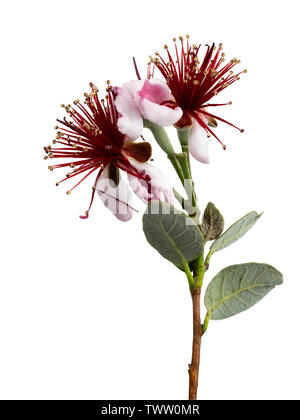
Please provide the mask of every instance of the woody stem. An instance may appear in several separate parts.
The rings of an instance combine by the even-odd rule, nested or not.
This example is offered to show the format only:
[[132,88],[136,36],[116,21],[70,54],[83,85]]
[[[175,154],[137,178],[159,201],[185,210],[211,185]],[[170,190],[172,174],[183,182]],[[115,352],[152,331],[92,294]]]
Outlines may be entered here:
[[191,291],[192,302],[193,312],[193,335],[192,354],[192,358],[191,363],[189,366],[189,400],[197,400],[198,380],[199,375],[200,355],[201,343],[202,335],[202,331],[200,311],[200,302],[201,290],[198,286],[197,288]]

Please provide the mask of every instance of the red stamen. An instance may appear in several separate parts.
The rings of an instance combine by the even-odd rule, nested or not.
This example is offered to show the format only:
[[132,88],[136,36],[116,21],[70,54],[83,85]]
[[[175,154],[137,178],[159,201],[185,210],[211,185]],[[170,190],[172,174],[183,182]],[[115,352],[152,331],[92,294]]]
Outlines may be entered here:
[[138,81],[139,80],[141,80],[141,79],[138,69],[136,62],[135,57],[133,57],[134,66]]
[[239,64],[239,60],[234,59],[223,65],[225,55],[222,51],[223,47],[221,43],[217,49],[213,43],[211,46],[206,45],[206,50],[203,58],[199,59],[199,54],[201,45],[197,46],[196,45],[190,46],[189,41],[189,36],[187,36],[187,41],[184,45],[183,37],[179,37],[180,41],[180,48],[177,47],[176,39],[174,39],[175,53],[175,58],[174,60],[167,46],[164,47],[167,53],[168,63],[166,63],[159,53],[155,53],[158,58],[152,59],[153,68],[157,67],[161,73],[170,89],[175,101],[166,101],[162,104],[172,108],[179,106],[185,113],[194,117],[198,122],[208,133],[212,135],[225,147],[223,144],[207,125],[200,117],[201,114],[212,117],[236,128],[242,132],[243,130],[225,120],[206,111],[202,108],[222,106],[232,103],[210,103],[211,99],[213,98],[223,90],[239,79],[240,74],[246,72],[245,70],[236,74],[233,73],[232,68],[237,64]]
[[114,101],[113,90],[108,80],[106,100],[99,100],[98,93],[98,89],[91,83],[90,85],[92,90],[90,94],[85,94],[85,106],[80,104],[79,100],[74,101],[75,107],[68,105],[62,105],[73,121],[69,121],[65,118],[62,120],[58,120],[62,127],[54,127],[58,130],[56,138],[53,142],[57,147],[46,146],[44,149],[47,154],[46,158],[54,158],[67,159],[67,162],[60,163],[48,167],[51,170],[68,167],[74,168],[72,172],[67,174],[65,178],[55,184],[58,185],[78,175],[83,174],[82,178],[70,189],[66,192],[69,194],[95,171],[99,171],[94,184],[90,205],[84,216],[79,216],[82,218],[87,218],[93,202],[96,186],[99,179],[105,167],[113,162],[119,167],[132,175],[144,180],[144,178],[136,169],[132,167],[126,156],[122,153],[125,140],[125,136],[118,129],[117,123],[118,113]]

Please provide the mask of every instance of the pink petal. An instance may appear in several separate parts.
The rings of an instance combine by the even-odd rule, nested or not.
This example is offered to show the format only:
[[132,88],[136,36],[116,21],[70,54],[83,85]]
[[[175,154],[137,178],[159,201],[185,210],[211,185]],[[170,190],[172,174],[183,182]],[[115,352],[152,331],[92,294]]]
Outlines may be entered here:
[[122,87],[134,98],[135,102],[143,116],[146,119],[161,126],[169,126],[174,124],[182,117],[182,110],[178,107],[173,109],[165,105],[160,105],[161,103],[174,100],[170,90],[166,84],[166,83],[158,79],[147,80],[141,80],[125,83]]
[[150,80],[146,79],[143,84],[142,88],[138,91],[139,95],[142,99],[146,99],[157,104],[161,104],[162,102],[174,100],[174,99],[169,88],[166,83],[165,83],[158,79],[152,79]]
[[131,98],[135,98],[138,92],[139,91],[141,90],[144,84],[144,80],[136,80],[130,82],[124,83],[122,87],[133,97]]
[[118,112],[120,115],[118,119],[118,127],[121,133],[125,134],[129,140],[133,140],[137,139],[141,135],[143,128],[143,122],[142,117],[133,98],[125,89],[117,87],[115,91],[117,95],[115,100],[115,104]]
[[132,189],[137,196],[143,201],[147,203],[151,200],[159,200],[174,205],[174,195],[172,186],[170,182],[166,176],[157,168],[150,165],[146,163],[139,163],[132,159],[130,159],[131,165],[138,170],[141,175],[150,177],[150,181],[146,181],[138,178],[128,173],[129,184]]
[[103,203],[119,220],[124,221],[128,221],[132,218],[134,209],[132,208],[133,196],[126,182],[121,178],[118,186],[116,187],[115,183],[108,178],[108,170],[109,169],[105,168],[97,184],[96,189]]
[[160,126],[169,126],[173,125],[180,119],[182,115],[182,111],[179,107],[172,109],[168,107],[163,105],[159,105],[155,103],[145,99],[141,99],[139,102],[139,107],[142,114],[144,118]]
[[161,126],[170,126],[174,124],[181,118],[182,114],[181,108],[177,107],[173,109],[165,105],[160,105],[161,103],[174,100],[168,87],[165,83],[161,81],[156,79],[146,80],[145,79],[143,87],[138,93],[136,97],[136,101],[139,108],[143,116],[148,120],[152,122]]
[[210,140],[207,136],[206,131],[199,125],[197,121],[194,120],[194,123],[191,129],[188,142],[191,155],[197,160],[205,164],[209,163],[209,150]]

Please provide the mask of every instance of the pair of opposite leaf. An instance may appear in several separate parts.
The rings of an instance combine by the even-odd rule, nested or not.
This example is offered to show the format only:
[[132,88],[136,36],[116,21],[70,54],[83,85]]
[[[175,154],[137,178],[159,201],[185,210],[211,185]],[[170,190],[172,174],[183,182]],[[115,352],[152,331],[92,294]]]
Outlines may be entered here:
[[[147,240],[163,257],[188,274],[190,270],[190,266],[203,252],[203,245],[206,240],[214,240],[206,257],[204,269],[208,269],[209,261],[213,254],[231,245],[244,236],[255,224],[261,215],[254,211],[250,212],[231,226],[222,234],[224,223],[223,218],[213,204],[209,203],[203,215],[202,228],[202,235],[196,223],[185,214],[166,203],[151,201],[143,218],[143,228]],[[229,266],[220,271],[207,286],[204,298],[204,302],[207,309],[206,319],[203,328],[204,333],[209,320],[221,320],[235,315],[248,309],[257,303],[276,286],[283,283],[283,275],[271,265],[260,263],[246,263]],[[196,286],[193,277],[189,280],[191,291]]]

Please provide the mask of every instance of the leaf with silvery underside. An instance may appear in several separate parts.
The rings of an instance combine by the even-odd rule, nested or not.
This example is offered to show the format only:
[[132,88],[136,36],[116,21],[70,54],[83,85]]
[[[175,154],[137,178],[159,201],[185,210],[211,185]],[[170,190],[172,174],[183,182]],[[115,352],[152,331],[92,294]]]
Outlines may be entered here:
[[217,239],[215,241],[212,245],[210,249],[210,254],[221,250],[234,243],[235,242],[247,233],[260,217],[261,215],[254,211],[252,211],[239,220],[235,223]]
[[176,209],[167,203],[156,201],[151,201],[148,206],[143,218],[143,228],[147,240],[162,256],[170,261],[180,268],[184,268],[184,266],[198,257],[202,251],[202,245],[203,239],[200,231],[196,223],[182,212]]
[[206,240],[215,240],[221,235],[224,228],[224,219],[222,215],[213,203],[209,202],[207,205],[203,215],[202,221],[201,228],[203,235]]
[[245,264],[233,265],[225,268],[215,276],[208,286],[205,295],[204,302],[212,320],[220,320],[228,318],[248,309],[258,302],[276,286],[283,283],[283,277],[281,273],[273,267],[267,264],[255,263],[247,263]]

